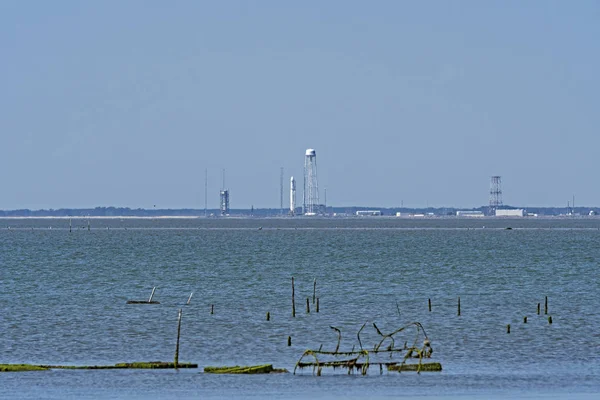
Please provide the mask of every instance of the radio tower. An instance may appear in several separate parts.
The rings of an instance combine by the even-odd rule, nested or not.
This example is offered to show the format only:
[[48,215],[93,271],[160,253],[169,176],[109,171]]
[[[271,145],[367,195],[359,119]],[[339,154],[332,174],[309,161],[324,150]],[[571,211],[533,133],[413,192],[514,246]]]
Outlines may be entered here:
[[290,208],[289,213],[292,217],[295,215],[296,205],[296,182],[293,176],[292,176],[290,180]]
[[317,170],[316,151],[313,149],[307,149],[305,153],[304,178],[303,207],[303,214],[309,216],[317,215],[319,208],[318,179],[317,181]]
[[495,215],[495,211],[501,206],[503,205],[502,196],[501,180],[501,176],[492,176],[491,179],[490,186],[489,209],[489,215]]

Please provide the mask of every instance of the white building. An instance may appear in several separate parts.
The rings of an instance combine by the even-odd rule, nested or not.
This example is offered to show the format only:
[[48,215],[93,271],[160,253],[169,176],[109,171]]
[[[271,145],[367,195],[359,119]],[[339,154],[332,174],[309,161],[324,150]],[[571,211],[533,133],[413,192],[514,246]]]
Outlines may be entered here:
[[382,214],[380,210],[359,210],[361,211],[356,211],[356,215],[359,216],[381,216]]
[[464,210],[460,210],[462,211],[457,211],[456,214],[457,217],[484,217],[484,213],[482,211]]
[[495,212],[495,216],[498,217],[523,217],[527,214],[526,213],[524,209],[497,209]]

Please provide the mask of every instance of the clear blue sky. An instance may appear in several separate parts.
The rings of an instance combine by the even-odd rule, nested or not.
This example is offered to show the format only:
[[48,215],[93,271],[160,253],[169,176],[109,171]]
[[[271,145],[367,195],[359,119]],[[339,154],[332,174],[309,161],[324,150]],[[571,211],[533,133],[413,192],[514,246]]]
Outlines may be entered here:
[[156,208],[204,208],[204,169],[209,172],[209,208],[217,208],[222,168],[226,168],[226,185],[231,191],[231,208],[279,207],[279,167],[285,167],[285,205],[290,174],[301,180],[305,148],[316,148],[321,198],[326,187],[329,205],[411,206],[479,206],[488,203],[489,176],[502,175],[505,203],[526,206],[564,206],[574,193],[578,205],[600,205],[599,163],[600,137],[600,3],[596,1],[375,1],[59,1],[0,1],[0,209],[117,206]]

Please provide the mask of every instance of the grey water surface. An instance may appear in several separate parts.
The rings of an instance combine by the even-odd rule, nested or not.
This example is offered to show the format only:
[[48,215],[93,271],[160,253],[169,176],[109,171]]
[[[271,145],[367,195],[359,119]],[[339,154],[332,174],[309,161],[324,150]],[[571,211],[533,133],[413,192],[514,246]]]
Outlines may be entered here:
[[[55,370],[40,372],[0,373],[0,397],[58,399],[71,398],[328,398],[597,398],[600,391],[600,219],[459,220],[454,218],[417,220],[386,218],[344,219],[92,219],[89,231],[86,219],[73,219],[70,233],[68,219],[0,219],[0,363],[103,365],[135,361],[174,360],[178,309],[183,309],[179,360],[199,363],[199,370]],[[272,363],[277,368],[293,369],[305,349],[334,349],[338,338],[331,325],[342,330],[341,350],[358,346],[356,332],[367,322],[361,340],[369,348],[380,340],[372,326],[373,321],[385,333],[414,321],[422,322],[433,345],[433,360],[443,363],[443,373],[390,373],[372,367],[367,376],[325,370],[319,378],[306,369],[294,375],[221,376],[201,373],[204,366]],[[155,286],[157,305],[127,305],[127,300],[146,300]],[[297,315],[291,316],[291,276],[295,278]],[[315,277],[320,308],[317,314],[312,299]],[[550,301],[548,315],[544,315],[544,296]],[[306,298],[310,298],[311,314],[305,313]],[[457,316],[457,299],[461,300],[461,316]],[[411,329],[405,340],[415,339]],[[185,304],[192,291],[191,304]]]

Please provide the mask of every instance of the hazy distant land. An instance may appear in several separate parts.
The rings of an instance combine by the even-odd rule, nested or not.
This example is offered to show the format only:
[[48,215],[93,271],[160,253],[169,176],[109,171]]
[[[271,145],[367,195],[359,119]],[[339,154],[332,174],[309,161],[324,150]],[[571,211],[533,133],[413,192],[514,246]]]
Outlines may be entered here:
[[[136,217],[220,217],[220,211],[216,209],[161,209],[155,208],[151,209],[120,207],[102,207],[73,209],[69,208],[32,210],[28,209],[8,210],[0,210],[0,217]],[[356,207],[327,207],[327,216],[349,217],[356,216],[356,211],[363,210],[380,210],[383,216],[395,216],[399,212],[403,216],[420,215],[434,217],[456,216],[456,211],[462,210],[479,211],[487,213],[489,207],[485,206],[477,208],[457,208],[453,207],[441,208],[390,208],[354,206]],[[523,208],[529,213],[542,217],[567,215],[574,216],[588,216],[592,212],[596,214],[600,213],[600,207],[517,207],[507,206],[502,208],[513,209]],[[228,216],[233,217],[275,217],[288,216],[288,210],[276,208],[257,208],[253,209],[231,209]],[[302,209],[298,209],[298,215]]]

